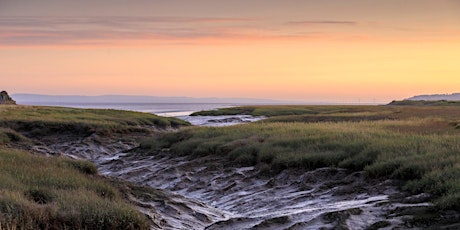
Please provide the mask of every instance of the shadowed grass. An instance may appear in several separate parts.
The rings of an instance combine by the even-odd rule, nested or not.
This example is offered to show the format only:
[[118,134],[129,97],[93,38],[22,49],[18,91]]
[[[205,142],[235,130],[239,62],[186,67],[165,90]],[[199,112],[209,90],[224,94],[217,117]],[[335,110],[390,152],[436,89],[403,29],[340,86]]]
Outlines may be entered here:
[[7,128],[1,128],[0,126],[0,145],[17,142],[22,142],[27,143],[25,142],[30,142],[30,140],[19,133],[11,129]]
[[[187,128],[175,133],[164,134],[158,138],[144,141],[141,147],[144,151],[153,153],[162,148],[170,148],[173,154],[194,157],[208,155],[217,155],[227,159],[228,164],[232,165],[260,167],[264,172],[277,173],[288,168],[296,168],[308,170],[323,167],[339,167],[355,171],[364,170],[370,177],[398,179],[407,181],[405,189],[414,193],[425,192],[434,194],[436,198],[434,202],[441,208],[460,208],[460,176],[458,168],[460,164],[460,131],[457,127],[460,113],[460,107],[435,107],[367,106],[294,106],[294,113],[303,110],[310,114],[285,116],[289,107],[281,106],[279,107],[262,107],[259,111],[269,108],[280,114],[260,122],[229,127],[209,127]],[[251,107],[252,114],[260,107]]]
[[124,201],[117,189],[107,182],[95,175],[95,166],[89,163],[60,158],[51,158],[39,156],[35,156],[25,152],[0,147],[0,228],[11,229],[148,229],[150,225],[147,219],[130,205]]
[[97,176],[97,167],[90,162],[71,160],[59,157],[49,157],[35,156],[29,153],[13,149],[15,148],[28,149],[35,141],[51,135],[50,141],[55,141],[59,138],[85,137],[94,133],[107,136],[117,133],[128,134],[134,132],[149,133],[152,128],[163,129],[190,125],[186,122],[175,118],[165,118],[150,114],[126,111],[27,106],[0,106],[0,229],[149,229],[150,223],[146,217],[132,207],[113,184]]

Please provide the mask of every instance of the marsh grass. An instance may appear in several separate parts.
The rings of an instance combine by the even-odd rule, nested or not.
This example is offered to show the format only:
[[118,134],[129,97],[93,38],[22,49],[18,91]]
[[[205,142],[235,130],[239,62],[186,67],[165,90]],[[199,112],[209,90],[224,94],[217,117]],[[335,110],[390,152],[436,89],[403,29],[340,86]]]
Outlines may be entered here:
[[113,133],[146,132],[146,127],[152,127],[164,129],[170,127],[177,127],[189,125],[189,123],[176,118],[170,118],[160,117],[153,114],[105,109],[106,110],[96,109],[84,109],[53,107],[29,106],[0,106],[0,126],[23,133],[31,137],[44,136],[58,133],[72,135],[81,135],[85,136],[94,133],[109,135]]
[[126,202],[125,194],[120,194],[119,188],[112,183],[98,176],[96,166],[90,162],[66,159],[61,157],[47,157],[34,155],[17,149],[29,149],[36,141],[48,136],[55,141],[56,137],[63,138],[84,137],[94,133],[107,136],[114,134],[129,134],[135,132],[150,133],[152,129],[161,129],[174,128],[190,125],[186,122],[175,118],[165,118],[150,114],[126,111],[29,106],[7,106],[0,106],[0,229],[148,229],[151,225],[146,218]]
[[[207,111],[202,111],[193,113],[192,116],[209,116],[232,115],[236,115],[240,114],[243,115],[264,116],[268,117],[279,116],[302,115],[308,115],[333,113],[337,113],[350,111],[357,112],[356,106],[319,106],[297,105],[268,105],[264,106],[251,106],[233,107]],[[365,107],[361,106],[358,108],[362,109]]]
[[460,106],[460,101],[456,101],[440,100],[429,100],[431,101],[423,100],[403,100],[401,101],[393,101],[389,104],[391,105],[395,105],[412,106]]
[[191,115],[206,115],[213,116],[242,114],[269,117],[261,122],[326,122],[330,121],[335,122],[345,121],[382,120],[397,120],[414,118],[438,118],[450,120],[457,119],[460,112],[460,106],[407,106],[391,105],[371,106],[363,105],[359,106],[351,105],[299,105],[282,105],[278,106],[249,106],[226,108],[214,110],[197,112]]
[[75,161],[63,158],[36,156],[26,152],[0,147],[0,229],[148,229],[150,224],[147,219],[124,200],[117,189],[108,182],[94,174],[95,166],[87,162]]
[[[354,106],[319,106],[294,107],[294,115],[285,116],[289,107],[244,107],[243,111],[263,111],[267,109],[274,110],[277,115],[260,122],[229,127],[201,127],[187,128],[175,133],[168,133],[156,138],[144,141],[140,148],[145,152],[155,152],[162,148],[169,148],[173,154],[194,157],[206,155],[216,155],[226,159],[229,165],[254,166],[259,167],[264,173],[275,174],[287,168],[296,168],[308,170],[323,167],[339,167],[355,171],[364,170],[369,177],[397,179],[406,181],[405,190],[415,193],[427,192],[435,195],[435,203],[442,209],[460,208],[460,144],[460,131],[457,127],[460,114],[460,107],[451,107]],[[298,110],[309,114],[298,115]]]

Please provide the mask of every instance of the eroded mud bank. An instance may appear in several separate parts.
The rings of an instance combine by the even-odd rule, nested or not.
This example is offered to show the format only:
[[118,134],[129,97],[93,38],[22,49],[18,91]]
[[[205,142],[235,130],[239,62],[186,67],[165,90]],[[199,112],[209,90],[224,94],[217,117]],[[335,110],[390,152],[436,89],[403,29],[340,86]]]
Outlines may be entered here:
[[342,169],[324,168],[306,172],[301,170],[286,170],[274,176],[266,176],[253,167],[239,167],[227,164],[224,159],[216,157],[205,157],[192,159],[185,157],[177,157],[166,149],[154,155],[127,152],[138,144],[133,141],[123,141],[96,136],[92,136],[81,140],[70,141],[49,145],[48,151],[58,152],[74,157],[88,159],[96,163],[101,174],[126,180],[158,189],[156,194],[146,197],[131,197],[132,201],[137,204],[140,210],[151,217],[154,223],[152,229],[333,229],[339,228],[348,229],[391,229],[396,227],[400,229],[414,228],[411,214],[432,208],[431,204],[427,203],[429,196],[425,194],[410,197],[398,190],[396,181],[385,181],[371,180],[361,172],[351,173]]

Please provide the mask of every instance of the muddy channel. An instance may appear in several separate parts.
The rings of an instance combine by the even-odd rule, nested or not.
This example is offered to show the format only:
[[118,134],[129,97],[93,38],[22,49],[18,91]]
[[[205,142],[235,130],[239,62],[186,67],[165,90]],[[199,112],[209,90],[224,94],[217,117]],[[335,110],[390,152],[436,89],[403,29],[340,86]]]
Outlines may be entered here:
[[351,173],[343,169],[329,168],[322,168],[311,171],[293,170],[285,170],[275,176],[266,176],[253,167],[239,167],[226,164],[225,159],[210,156],[192,159],[176,156],[166,149],[154,155],[147,155],[130,151],[139,145],[133,141],[125,141],[93,135],[87,138],[51,144],[44,149],[36,150],[64,154],[74,158],[87,159],[97,164],[100,174],[110,177],[119,178],[138,184],[154,188],[165,198],[148,200],[132,197],[140,210],[151,218],[153,222],[152,229],[413,229],[419,228],[412,220],[412,213],[430,209],[434,206],[427,202],[429,194],[410,196],[399,190],[399,182],[389,180],[385,181],[371,180],[362,172]]

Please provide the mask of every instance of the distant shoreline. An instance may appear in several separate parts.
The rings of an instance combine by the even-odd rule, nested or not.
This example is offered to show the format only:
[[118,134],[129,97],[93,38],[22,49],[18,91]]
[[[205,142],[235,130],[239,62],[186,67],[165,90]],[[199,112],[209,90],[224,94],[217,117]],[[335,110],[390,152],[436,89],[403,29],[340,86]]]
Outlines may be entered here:
[[39,103],[20,103],[21,105],[44,106],[69,107],[70,108],[97,109],[110,109],[132,111],[148,113],[152,113],[161,116],[175,117],[182,116],[190,115],[192,113],[204,110],[209,110],[239,106],[241,106],[244,104],[216,103],[149,103],[117,103],[111,102],[113,103],[90,102],[86,103],[68,102],[63,103],[47,102],[41,102]]

